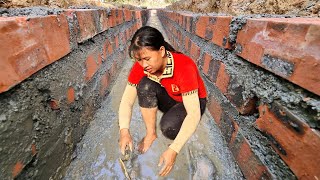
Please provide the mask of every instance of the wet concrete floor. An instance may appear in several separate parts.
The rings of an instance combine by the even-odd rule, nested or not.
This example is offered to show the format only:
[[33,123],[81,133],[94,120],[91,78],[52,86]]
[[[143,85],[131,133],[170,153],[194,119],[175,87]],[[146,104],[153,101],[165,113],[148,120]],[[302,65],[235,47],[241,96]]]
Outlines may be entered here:
[[[243,179],[241,172],[236,163],[223,138],[219,129],[212,118],[208,110],[206,110],[198,127],[194,134],[182,149],[177,157],[175,165],[170,174],[166,177],[161,177],[157,175],[161,167],[157,166],[160,156],[167,148],[170,145],[171,141],[164,138],[158,127],[157,129],[158,138],[149,150],[144,154],[139,154],[134,151],[131,161],[125,162],[131,179]],[[124,64],[114,86],[113,86],[110,94],[102,104],[102,107],[98,110],[85,135],[82,140],[78,145],[74,154],[76,157],[70,165],[64,178],[65,180],[82,179],[97,179],[101,180],[108,179],[126,179],[126,178],[120,166],[119,160],[120,154],[118,144],[119,134],[117,113],[122,94],[127,82],[127,75],[132,65],[132,61],[129,58]],[[136,100],[133,110],[130,130],[133,137],[135,147],[145,134],[145,128],[139,108]],[[160,22],[156,15],[156,11],[152,11],[147,25],[155,27],[161,31],[167,39]],[[159,122],[161,115],[160,111],[157,116]]]

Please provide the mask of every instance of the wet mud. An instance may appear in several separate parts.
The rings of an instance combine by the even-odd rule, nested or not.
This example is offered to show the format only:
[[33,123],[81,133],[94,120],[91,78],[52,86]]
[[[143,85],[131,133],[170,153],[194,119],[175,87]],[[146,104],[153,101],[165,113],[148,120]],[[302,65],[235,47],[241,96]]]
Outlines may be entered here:
[[[126,77],[127,73],[130,69],[132,63],[128,59],[108,98],[102,104],[83,139],[78,145],[74,155],[75,158],[68,169],[67,174],[64,179],[126,179],[125,175],[122,170],[119,160],[121,156],[118,145],[119,133],[117,113],[123,90],[126,84]],[[215,124],[208,111],[206,111],[195,134],[191,138],[183,148],[177,157],[176,163],[174,168],[167,178],[170,179],[190,179],[194,178],[207,179],[241,179],[242,175],[224,141],[217,126]],[[130,160],[124,162],[131,179],[162,179],[157,175],[161,168],[157,166],[160,156],[168,147],[172,141],[164,138],[159,128],[157,128],[158,137],[148,151],[144,154],[139,154],[135,149]],[[137,143],[145,136],[145,128],[137,102],[134,106],[130,129],[133,139],[135,148],[137,147]],[[157,116],[160,121],[161,114],[160,111]]]

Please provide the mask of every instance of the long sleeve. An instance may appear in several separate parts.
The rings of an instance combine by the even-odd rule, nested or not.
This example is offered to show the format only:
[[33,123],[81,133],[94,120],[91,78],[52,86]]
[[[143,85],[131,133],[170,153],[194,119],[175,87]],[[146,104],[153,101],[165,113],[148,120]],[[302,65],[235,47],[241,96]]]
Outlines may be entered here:
[[197,91],[193,91],[191,94],[185,93],[187,94],[182,96],[184,105],[187,113],[187,115],[184,120],[180,130],[177,136],[173,142],[169,147],[178,153],[195,131],[199,123],[201,116],[199,99]]
[[129,128],[130,123],[132,114],[132,108],[134,103],[137,96],[137,91],[135,86],[129,83],[128,83],[125,89],[120,103],[119,110],[119,124],[120,130],[124,128]]

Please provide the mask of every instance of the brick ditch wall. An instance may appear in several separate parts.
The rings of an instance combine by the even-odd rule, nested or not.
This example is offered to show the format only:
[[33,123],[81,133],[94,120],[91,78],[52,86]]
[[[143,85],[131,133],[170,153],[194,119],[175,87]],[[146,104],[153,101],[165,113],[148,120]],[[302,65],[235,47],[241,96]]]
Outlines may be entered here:
[[205,15],[186,12],[178,12],[159,10],[158,15],[167,33],[169,40],[176,49],[190,56],[197,64],[205,79],[209,96],[208,108],[214,119],[218,125],[244,176],[248,179],[319,179],[320,149],[320,78],[318,74],[320,70],[320,18],[271,17],[251,16],[241,16],[237,17],[209,14]]
[[[43,15],[42,11],[39,15],[25,16],[22,12],[20,16],[6,17],[0,17],[0,78],[0,179],[59,179],[63,176],[64,171],[72,159],[75,146],[81,139],[101,102],[108,94],[119,68],[127,57],[127,47],[133,33],[146,22],[148,15],[147,10],[107,9],[67,9],[54,14]],[[30,7],[31,11],[39,11]]]

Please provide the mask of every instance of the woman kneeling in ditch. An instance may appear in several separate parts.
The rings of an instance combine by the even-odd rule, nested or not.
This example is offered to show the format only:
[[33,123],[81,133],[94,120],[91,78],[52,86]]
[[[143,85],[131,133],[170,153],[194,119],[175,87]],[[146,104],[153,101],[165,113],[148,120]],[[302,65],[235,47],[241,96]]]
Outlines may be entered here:
[[119,113],[120,138],[119,142],[121,153],[124,154],[126,146],[129,146],[132,151],[133,144],[129,129],[131,117],[132,107],[137,96],[142,115],[146,128],[146,134],[139,144],[138,147],[139,152],[144,153],[149,149],[153,142],[157,138],[156,129],[156,114],[158,109],[163,112],[160,124],[161,130],[164,136],[174,141],[172,143],[165,152],[161,155],[159,164],[165,164],[158,174],[161,176],[165,176],[170,172],[174,165],[177,155],[183,146],[195,131],[202,115],[204,113],[206,104],[206,90],[202,79],[199,73],[196,65],[190,58],[183,54],[178,52],[169,44],[164,40],[163,36],[156,28],[145,26],[135,32],[129,47],[129,54],[135,61],[128,78],[128,83],[126,87],[120,104]]

